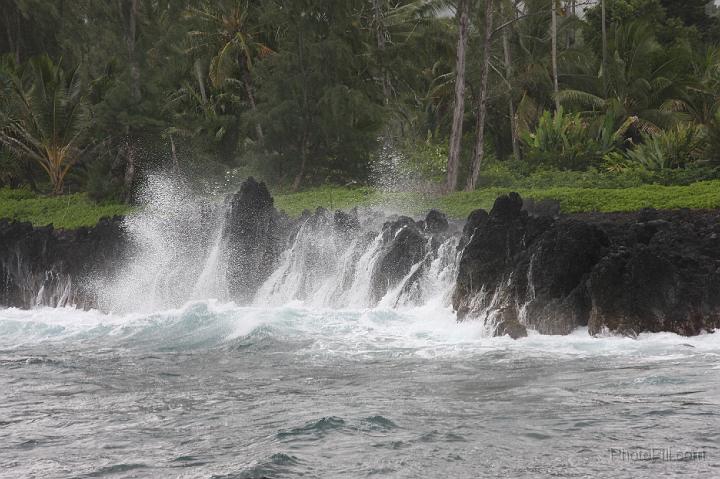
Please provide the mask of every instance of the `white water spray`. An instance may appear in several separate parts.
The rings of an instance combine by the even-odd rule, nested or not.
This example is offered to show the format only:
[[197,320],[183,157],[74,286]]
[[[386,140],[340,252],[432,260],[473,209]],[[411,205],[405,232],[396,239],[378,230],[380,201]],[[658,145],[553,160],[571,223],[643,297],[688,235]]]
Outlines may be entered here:
[[122,267],[109,278],[101,281],[96,280],[94,287],[99,306],[102,310],[117,312],[148,312],[179,307],[192,299],[228,299],[224,270],[226,263],[223,234],[227,209],[223,201],[212,201],[194,194],[182,181],[161,176],[150,176],[140,193],[143,205],[140,210],[125,219],[124,226],[130,239],[129,251]]

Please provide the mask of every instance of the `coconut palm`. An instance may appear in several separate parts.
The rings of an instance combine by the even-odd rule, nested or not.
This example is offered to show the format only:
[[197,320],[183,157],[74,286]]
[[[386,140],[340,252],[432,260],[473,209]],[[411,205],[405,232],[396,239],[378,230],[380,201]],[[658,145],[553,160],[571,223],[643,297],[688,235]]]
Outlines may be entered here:
[[720,110],[720,47],[714,46],[709,46],[698,52],[693,52],[687,57],[690,58],[689,67],[691,81],[687,84],[679,98],[666,101],[662,108],[667,110],[685,114],[689,120],[700,125],[709,125],[714,122]]
[[48,174],[53,194],[60,194],[63,190],[65,176],[78,161],[82,152],[81,141],[90,124],[89,114],[85,99],[86,92],[84,88],[77,68],[66,73],[59,64],[55,64],[48,56],[41,56],[30,60],[21,73],[11,78],[11,92],[0,127],[0,141],[17,157],[35,162]]
[[[257,109],[251,73],[256,60],[273,52],[261,39],[263,32],[251,25],[250,8],[249,3],[234,2],[219,2],[213,6],[206,5],[202,8],[189,8],[186,16],[199,22],[200,28],[189,32],[192,45],[191,52],[211,55],[209,70],[209,78],[214,87],[220,88],[228,84],[242,84],[248,101],[254,113]],[[258,140],[263,141],[262,126],[258,122],[256,129]],[[198,62],[194,67],[198,69]]]
[[585,68],[585,74],[575,74],[569,82],[575,84],[577,88],[567,88],[558,94],[559,102],[574,111],[579,111],[590,116],[605,114],[613,115],[619,124],[632,117],[637,118],[633,127],[634,133],[638,135],[642,133],[656,133],[677,123],[683,117],[668,107],[668,100],[678,98],[682,89],[682,80],[677,71],[675,60],[678,55],[667,54],[656,40],[654,34],[649,26],[641,22],[632,22],[626,25],[617,26],[610,41],[610,49],[605,70],[598,66],[596,62],[587,62],[579,68]]

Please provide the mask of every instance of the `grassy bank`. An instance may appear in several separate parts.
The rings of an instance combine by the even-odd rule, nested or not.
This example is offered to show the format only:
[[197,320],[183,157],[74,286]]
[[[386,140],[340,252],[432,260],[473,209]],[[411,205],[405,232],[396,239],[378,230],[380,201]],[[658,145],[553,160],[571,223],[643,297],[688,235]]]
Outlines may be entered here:
[[276,195],[276,206],[293,216],[299,215],[304,209],[313,209],[320,206],[330,209],[341,209],[356,206],[383,206],[413,213],[421,213],[431,208],[437,208],[456,218],[464,218],[473,210],[479,208],[489,209],[498,195],[517,190],[523,197],[538,199],[555,199],[559,201],[563,212],[570,213],[594,211],[607,212],[633,211],[646,207],[661,209],[691,208],[695,209],[720,208],[720,179],[696,183],[686,186],[670,186],[646,185],[632,188],[612,189],[562,187],[542,189],[488,188],[470,192],[458,192],[447,196],[437,197],[411,193],[401,193],[383,194],[368,188],[351,189],[328,187],[310,190],[298,193]]
[[[413,214],[421,214],[432,208],[437,208],[456,218],[464,218],[473,210],[479,208],[489,209],[498,195],[517,190],[525,198],[560,200],[561,209],[567,213],[594,211],[607,212],[633,211],[646,207],[662,209],[691,208],[695,209],[720,208],[720,179],[696,183],[686,186],[670,186],[648,185],[631,188],[616,189],[560,187],[543,189],[487,188],[471,192],[459,192],[444,196],[423,195],[418,193],[383,193],[371,188],[324,187],[291,194],[274,194],[277,207],[292,216],[298,216],[306,209],[313,210],[320,206],[330,210],[351,208],[355,206],[373,206]],[[52,224],[57,228],[66,229],[95,225],[101,217],[126,214],[131,210],[127,205],[113,204],[99,205],[89,200],[85,194],[76,194],[57,197],[39,196],[25,190],[0,189],[0,217],[32,222],[36,226]]]
[[39,196],[27,190],[21,190],[0,189],[0,218],[8,218],[23,221],[28,221],[37,226],[52,224],[59,229],[72,229],[84,226],[94,226],[102,217],[126,214],[131,209],[126,205],[117,204],[99,205],[88,199],[86,195],[81,193],[54,197],[50,196]]

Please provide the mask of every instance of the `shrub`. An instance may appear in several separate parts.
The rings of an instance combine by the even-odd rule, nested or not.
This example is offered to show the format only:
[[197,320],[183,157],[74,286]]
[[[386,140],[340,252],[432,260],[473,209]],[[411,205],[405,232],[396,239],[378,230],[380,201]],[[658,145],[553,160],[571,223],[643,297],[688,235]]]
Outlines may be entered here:
[[632,166],[638,166],[648,170],[655,171],[678,168],[683,168],[694,164],[703,159],[705,154],[706,134],[702,127],[690,124],[683,124],[656,134],[643,134],[643,142],[632,149],[627,151],[626,155]]
[[407,141],[400,147],[400,151],[409,169],[419,174],[426,179],[442,179],[446,173],[448,153],[448,147],[446,142],[440,143],[434,143],[429,139],[425,141],[412,142]]
[[599,162],[602,157],[601,147],[592,134],[588,123],[582,120],[580,114],[565,113],[562,108],[554,113],[545,110],[534,132],[527,132],[521,135],[525,148],[525,156],[530,163],[537,166],[553,167],[559,169],[582,170]]
[[86,183],[85,187],[88,197],[94,201],[100,202],[103,201],[120,201],[123,190],[123,184],[120,178],[113,171],[113,160],[106,156],[101,156],[91,163],[87,168]]
[[502,162],[494,161],[488,163],[481,171],[478,181],[479,187],[497,186],[500,187],[510,187],[519,183],[523,177],[522,173],[513,168],[514,165],[510,162]]
[[720,111],[718,111],[714,118],[707,127],[706,137],[705,158],[704,158],[708,163],[717,165],[720,164]]
[[576,171],[549,169],[540,169],[530,173],[523,173],[519,172],[505,162],[489,165],[481,177],[481,187],[512,187],[522,189],[554,188],[558,187],[607,189],[614,188],[618,189],[638,187],[643,185],[654,184],[669,186],[689,185],[696,182],[720,178],[720,167],[708,165],[692,165],[682,169],[648,170],[641,167],[633,167],[624,155],[620,154],[621,159],[628,164],[620,170],[600,169],[591,168],[585,171]]
[[9,200],[17,201],[26,199],[30,199],[35,198],[36,195],[28,188],[19,188],[15,189],[11,188],[0,188],[0,201]]

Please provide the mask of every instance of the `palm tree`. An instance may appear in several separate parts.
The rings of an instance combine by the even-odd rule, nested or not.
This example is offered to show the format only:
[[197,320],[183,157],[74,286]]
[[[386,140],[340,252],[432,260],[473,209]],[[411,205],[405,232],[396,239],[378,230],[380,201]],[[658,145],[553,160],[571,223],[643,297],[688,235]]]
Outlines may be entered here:
[[[541,112],[554,106],[553,83],[551,51],[551,40],[547,26],[551,14],[546,0],[523,1],[520,10],[512,13],[515,18],[507,20],[506,24],[521,17],[523,21],[516,21],[512,24],[513,30],[513,60],[512,77],[506,78],[514,90],[516,98],[520,98],[515,110],[516,118],[515,126],[518,135],[531,129],[539,119]],[[508,24],[502,31],[512,27]]]
[[557,14],[558,4],[557,0],[551,0],[551,54],[552,66],[553,88],[555,103],[555,109],[560,110],[560,104],[557,95],[559,91],[558,66],[558,25]]
[[48,175],[52,188],[53,194],[60,194],[63,190],[65,176],[78,161],[82,152],[80,146],[82,137],[91,124],[85,99],[86,93],[77,68],[65,74],[59,63],[55,65],[48,56],[40,56],[29,61],[21,75],[12,78],[12,91],[7,110],[1,123],[0,140],[15,156],[35,161]]
[[667,101],[678,97],[681,90],[680,79],[673,55],[665,53],[647,24],[640,22],[632,22],[625,25],[619,25],[615,29],[605,71],[595,63],[578,66],[586,69],[585,74],[577,75],[567,83],[575,83],[576,87],[559,91],[558,98],[563,105],[590,116],[609,114],[615,117],[619,124],[632,117],[637,117],[632,129],[637,133],[656,133],[675,124],[680,118],[679,114],[666,107]]
[[687,119],[701,125],[709,125],[714,123],[720,110],[720,46],[708,46],[701,52],[691,52],[690,57],[689,68],[691,81],[687,84],[679,98],[666,101],[663,106],[665,110],[678,112],[686,115]]
[[[243,85],[251,110],[256,113],[257,108],[251,74],[255,60],[273,53],[271,49],[261,41],[261,32],[250,25],[250,8],[248,4],[243,5],[233,2],[234,6],[227,7],[224,2],[218,2],[218,6],[214,7],[207,5],[202,8],[188,8],[187,17],[196,19],[202,24],[202,28],[188,32],[193,44],[191,50],[212,54],[209,70],[209,77],[214,87],[220,88],[227,83],[239,82]],[[262,141],[264,136],[261,125],[256,123],[257,140]],[[204,89],[201,81],[201,91]]]

